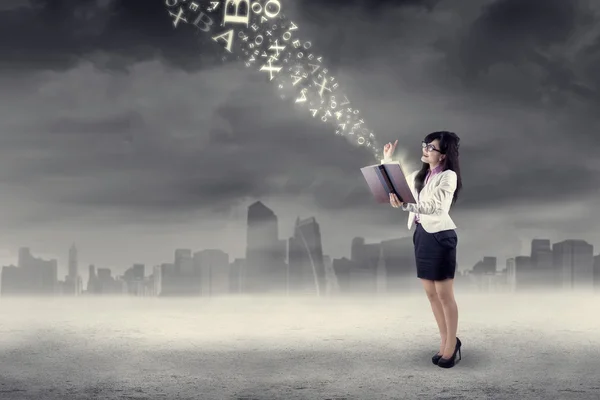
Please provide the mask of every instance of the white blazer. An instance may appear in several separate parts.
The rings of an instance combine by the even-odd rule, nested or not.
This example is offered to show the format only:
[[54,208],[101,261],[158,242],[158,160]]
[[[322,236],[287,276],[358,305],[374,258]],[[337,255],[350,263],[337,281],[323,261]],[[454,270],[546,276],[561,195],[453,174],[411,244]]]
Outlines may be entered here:
[[[414,184],[414,180],[418,171],[411,173],[407,178],[407,182],[417,202],[416,204],[410,203],[401,208],[405,211],[409,211],[407,226],[409,230],[413,227],[415,218],[417,213],[419,214],[419,221],[426,232],[433,233],[457,228],[449,214],[452,202],[453,196],[457,186],[457,174],[451,170],[447,170],[432,176],[425,185],[418,196]],[[392,160],[382,160],[382,164],[392,162]]]

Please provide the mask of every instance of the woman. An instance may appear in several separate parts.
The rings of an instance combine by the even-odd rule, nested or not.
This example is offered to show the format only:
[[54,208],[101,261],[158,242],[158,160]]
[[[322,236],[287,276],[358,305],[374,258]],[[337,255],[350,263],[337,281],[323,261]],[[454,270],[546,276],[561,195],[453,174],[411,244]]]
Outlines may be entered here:
[[[448,214],[451,206],[456,201],[458,193],[462,187],[459,164],[459,137],[453,132],[440,131],[428,134],[422,143],[422,168],[410,175],[407,179],[417,203],[402,203],[395,194],[390,194],[390,205],[409,212],[408,225],[409,230],[415,226],[413,237],[418,278],[420,278],[431,305],[441,336],[440,351],[432,357],[432,362],[443,368],[452,368],[461,358],[461,341],[456,337],[458,322],[458,311],[453,292],[453,284],[456,267],[456,250],[458,239],[455,231],[456,226]],[[384,146],[384,162],[390,162],[398,141],[393,144],[389,143]]]

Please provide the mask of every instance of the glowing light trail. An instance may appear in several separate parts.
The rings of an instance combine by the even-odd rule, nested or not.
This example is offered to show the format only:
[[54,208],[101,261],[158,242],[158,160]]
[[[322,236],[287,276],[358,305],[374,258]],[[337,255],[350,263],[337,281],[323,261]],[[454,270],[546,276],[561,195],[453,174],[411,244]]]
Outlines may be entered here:
[[368,129],[360,112],[340,90],[340,84],[323,64],[323,57],[312,52],[312,42],[299,39],[297,35],[299,27],[282,13],[280,0],[227,0],[204,2],[188,0],[164,0],[169,15],[175,28],[187,25],[194,27],[200,33],[209,35],[212,40],[223,45],[225,52],[222,61],[232,58],[244,59],[246,67],[254,67],[265,74],[269,81],[276,84],[282,99],[293,98],[295,103],[307,108],[313,118],[319,118],[322,122],[332,124],[337,135],[343,135],[359,146],[366,146],[372,150],[376,158],[381,157],[374,133]]

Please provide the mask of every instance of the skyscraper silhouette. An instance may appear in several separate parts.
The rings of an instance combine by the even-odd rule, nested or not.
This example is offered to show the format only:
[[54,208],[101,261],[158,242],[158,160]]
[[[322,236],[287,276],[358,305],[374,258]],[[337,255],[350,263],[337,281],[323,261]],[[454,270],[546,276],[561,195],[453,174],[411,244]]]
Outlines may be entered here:
[[280,241],[278,237],[278,220],[274,212],[258,200],[249,206],[247,217],[247,236],[246,261],[242,275],[243,292],[248,293],[263,293],[284,290],[285,274],[285,242]]
[[554,287],[556,283],[556,272],[554,268],[553,257],[553,252],[551,246],[550,240],[546,239],[533,239],[531,245],[531,266],[534,277],[532,283],[532,287],[537,288],[545,288]]
[[57,283],[57,259],[45,260],[33,256],[28,247],[21,247],[19,253],[17,267],[13,266],[3,267],[0,277],[1,281],[1,289],[0,291],[3,296],[14,295],[52,295],[56,294],[58,290]]
[[533,284],[535,277],[531,263],[531,257],[527,256],[518,256],[514,258],[515,266],[515,290],[521,292],[527,290],[535,284]]
[[68,272],[65,283],[65,294],[80,295],[82,291],[82,282],[81,278],[79,274],[78,261],[78,250],[73,242],[69,250],[68,263]]
[[229,294],[230,289],[229,270],[229,255],[221,250],[212,249],[208,249],[194,253],[194,259],[200,269],[201,295],[205,297],[221,296]]
[[589,291],[593,289],[593,245],[581,240],[566,240],[553,245],[554,265],[558,273],[558,282],[560,287],[569,290],[580,290]]
[[88,277],[87,292],[91,294],[96,294],[98,293],[97,282],[96,269],[95,267],[92,263],[88,268],[89,274],[88,272]]
[[320,227],[315,218],[311,217],[304,220],[297,218],[294,230],[294,235],[289,240],[288,255],[289,269],[288,267],[289,274],[288,283],[290,292],[296,294],[304,293],[320,296],[324,296],[326,287],[324,258],[323,254]]

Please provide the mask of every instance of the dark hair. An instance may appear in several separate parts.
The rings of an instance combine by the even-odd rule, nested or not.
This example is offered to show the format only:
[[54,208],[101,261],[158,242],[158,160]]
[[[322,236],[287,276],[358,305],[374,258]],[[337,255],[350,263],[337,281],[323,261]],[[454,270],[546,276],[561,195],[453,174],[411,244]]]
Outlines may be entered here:
[[[454,204],[462,187],[459,160],[459,149],[460,139],[455,133],[447,131],[437,131],[429,134],[424,138],[424,142],[428,144],[437,139],[439,140],[440,146],[440,152],[446,156],[443,162],[443,171],[450,170],[454,171],[457,175],[457,186],[453,198],[452,204]],[[424,186],[424,182],[429,168],[429,164],[424,162],[421,168],[415,177],[414,183],[417,193],[420,193]]]

